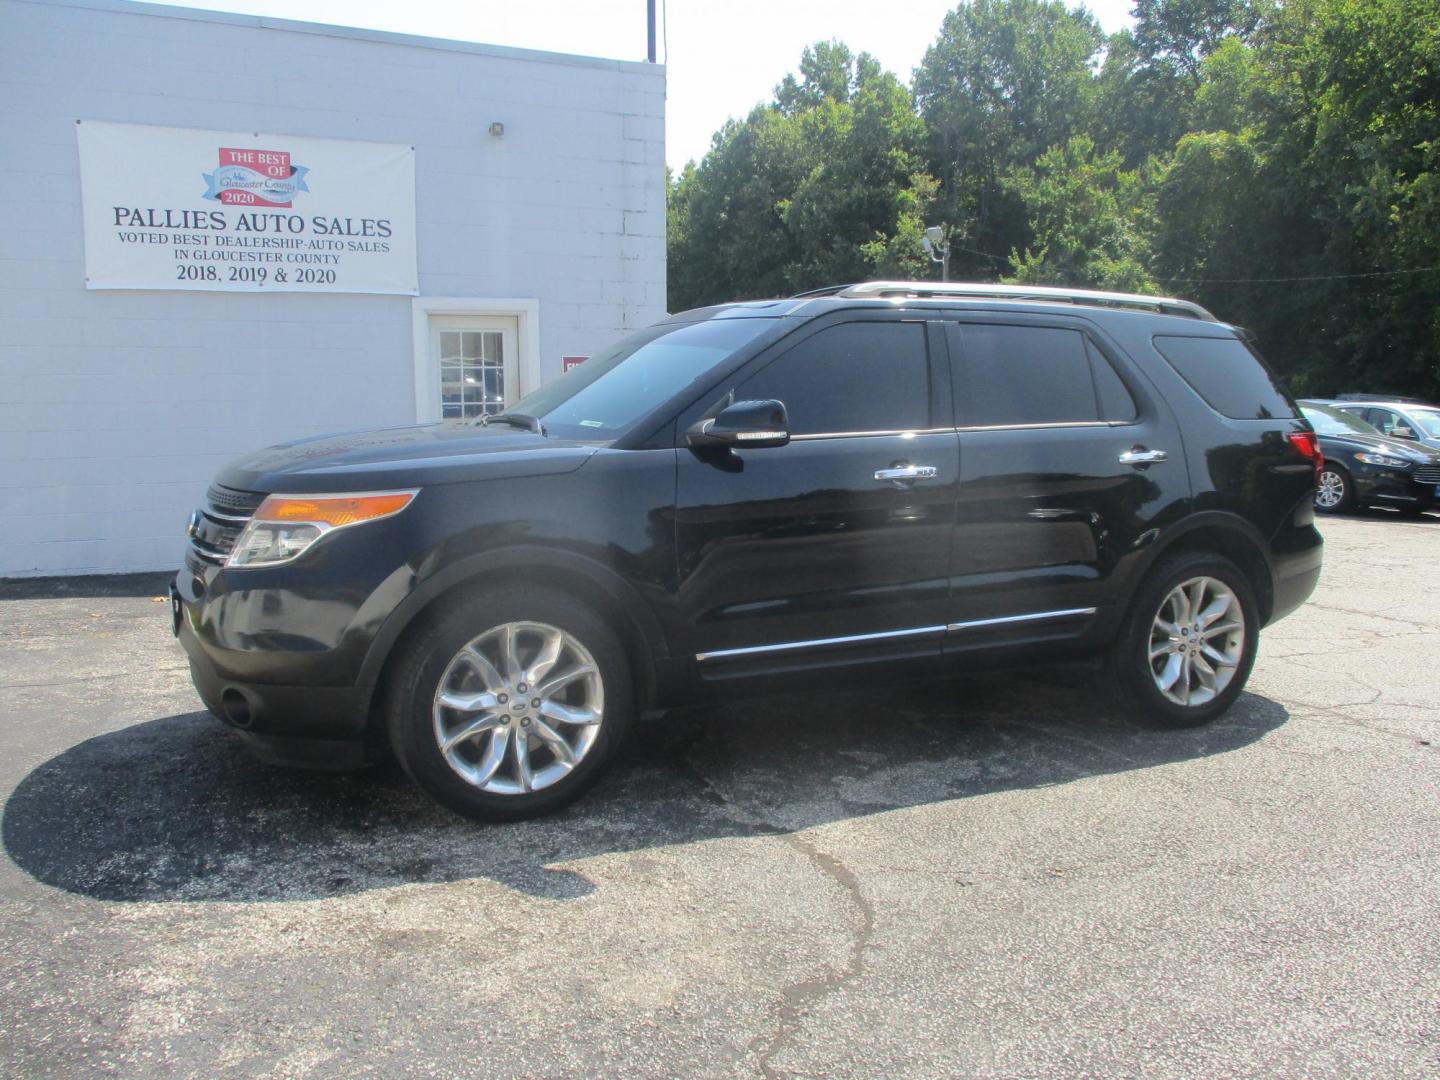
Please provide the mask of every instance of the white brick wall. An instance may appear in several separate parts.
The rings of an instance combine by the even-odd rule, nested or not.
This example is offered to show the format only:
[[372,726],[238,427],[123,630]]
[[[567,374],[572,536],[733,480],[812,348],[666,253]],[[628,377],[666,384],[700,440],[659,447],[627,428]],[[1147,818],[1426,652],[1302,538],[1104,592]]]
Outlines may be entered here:
[[[411,304],[408,297],[85,290],[75,120],[84,119],[395,142],[415,145],[420,294],[538,299],[542,377],[559,374],[561,355],[594,353],[627,331],[661,318],[665,310],[663,69],[653,65],[588,59],[103,0],[0,0],[0,253],[0,576],[161,569],[179,565],[184,521],[220,463],[258,446],[323,431],[414,422]],[[495,119],[506,124],[501,140],[486,133]]]

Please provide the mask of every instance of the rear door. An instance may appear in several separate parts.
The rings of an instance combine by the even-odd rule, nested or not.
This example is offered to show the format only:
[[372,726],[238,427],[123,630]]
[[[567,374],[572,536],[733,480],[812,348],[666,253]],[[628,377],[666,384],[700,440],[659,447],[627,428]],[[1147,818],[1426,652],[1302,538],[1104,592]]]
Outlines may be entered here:
[[[884,657],[937,657],[947,610],[947,577],[958,467],[956,437],[951,422],[948,368],[930,355],[944,353],[940,327],[891,315],[878,318],[843,312],[813,324],[745,367],[731,385],[736,400],[777,398],[787,407],[793,439],[784,447],[714,453],[679,450],[676,519],[680,615],[686,651],[698,656],[702,675],[720,677],[758,667],[817,666]],[[681,426],[710,410],[703,402]]]
[[949,324],[961,461],[952,574],[951,648],[962,650],[1013,632],[1016,638],[1077,635],[1090,624],[1095,610],[1110,601],[1113,572],[1165,509],[1189,497],[1189,483],[1178,426],[1167,404],[1083,320],[1023,315],[987,318],[976,316]]

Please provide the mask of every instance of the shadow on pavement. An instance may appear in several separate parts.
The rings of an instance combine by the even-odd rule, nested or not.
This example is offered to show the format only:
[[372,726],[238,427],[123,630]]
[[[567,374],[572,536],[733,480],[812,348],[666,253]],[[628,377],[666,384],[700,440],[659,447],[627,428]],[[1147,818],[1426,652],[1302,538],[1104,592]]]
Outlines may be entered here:
[[175,576],[175,571],[121,574],[83,575],[64,577],[0,578],[0,600],[47,600],[72,598],[150,597],[167,595],[169,583]]
[[566,901],[593,891],[588,878],[560,864],[602,854],[721,838],[783,833],[894,809],[1043,786],[1219,754],[1245,747],[1287,721],[1283,706],[1247,693],[1224,718],[1205,728],[1171,732],[1133,729],[1097,712],[1095,676],[1088,670],[1060,669],[979,677],[899,691],[784,699],[681,712],[640,726],[611,774],[579,803],[553,818],[511,825],[477,825],[439,809],[402,777],[375,772],[335,775],[278,770],[253,761],[231,734],[203,712],[154,720],[87,740],[38,767],[20,782],[3,809],[3,842],[10,859],[40,882],[84,896],[111,901],[285,901],[323,898],[402,884],[488,878],[533,895]]

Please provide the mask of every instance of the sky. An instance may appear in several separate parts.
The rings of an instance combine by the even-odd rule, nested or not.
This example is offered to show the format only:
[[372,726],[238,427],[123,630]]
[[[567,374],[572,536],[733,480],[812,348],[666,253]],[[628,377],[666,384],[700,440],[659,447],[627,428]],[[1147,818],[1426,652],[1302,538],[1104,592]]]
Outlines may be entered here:
[[[667,161],[678,170],[687,160],[703,158],[713,134],[728,118],[745,116],[755,104],[766,101],[786,73],[796,70],[803,47],[818,40],[840,39],[856,52],[867,51],[907,82],[956,0],[661,0],[669,25],[661,18],[660,60],[667,63]],[[159,0],[174,5],[619,59],[646,59],[646,0],[207,0],[201,3]],[[1132,0],[1089,0],[1088,6],[1107,33],[1131,24]]]

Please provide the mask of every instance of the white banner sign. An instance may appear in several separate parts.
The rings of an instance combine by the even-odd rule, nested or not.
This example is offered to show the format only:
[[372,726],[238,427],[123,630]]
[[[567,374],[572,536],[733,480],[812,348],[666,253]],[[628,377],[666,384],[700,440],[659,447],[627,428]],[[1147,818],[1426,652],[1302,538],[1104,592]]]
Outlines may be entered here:
[[402,145],[266,134],[217,132],[81,120],[78,127],[88,289],[153,289],[417,294],[413,147]]

